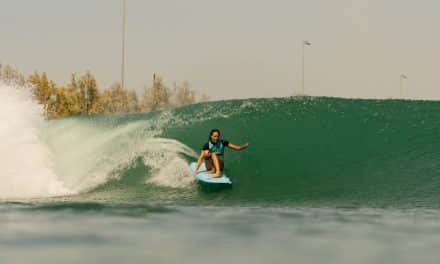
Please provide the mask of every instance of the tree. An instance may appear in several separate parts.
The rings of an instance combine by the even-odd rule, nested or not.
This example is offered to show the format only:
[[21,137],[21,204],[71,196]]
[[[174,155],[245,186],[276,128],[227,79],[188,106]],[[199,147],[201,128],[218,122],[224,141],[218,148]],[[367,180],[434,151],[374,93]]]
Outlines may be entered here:
[[6,83],[11,84],[16,84],[19,86],[25,86],[26,82],[26,80],[24,76],[21,72],[9,65],[3,66],[0,63],[0,80],[1,80]]
[[172,106],[177,107],[179,107],[195,103],[196,99],[196,93],[193,89],[192,90],[188,81],[184,81],[181,85],[175,85],[173,93],[171,97],[172,105]]
[[89,114],[90,111],[94,106],[97,102],[99,98],[99,93],[96,80],[92,74],[88,70],[84,76],[83,76],[76,82],[75,76],[72,76],[72,86],[77,86],[79,94],[79,99],[82,103],[81,108],[83,114]]
[[37,101],[39,103],[43,105],[43,108],[47,117],[49,117],[52,110],[52,103],[50,100],[51,95],[55,94],[55,90],[56,86],[55,82],[49,80],[46,73],[44,72],[40,75],[36,72],[28,78],[28,82],[31,84],[34,97]]
[[145,89],[141,105],[141,111],[155,111],[165,109],[169,107],[170,103],[170,90],[163,83],[161,77],[153,77],[153,83],[152,87]]
[[[41,73],[35,72],[26,79],[23,74],[9,65],[3,67],[0,63],[0,80],[9,83],[13,83],[22,86],[29,86],[36,101],[43,106],[44,112],[47,118],[59,118],[73,115],[84,114],[113,113],[123,113],[143,111],[154,111],[166,109],[171,106],[178,107],[194,103],[196,100],[196,93],[190,86],[189,82],[185,81],[180,85],[174,85],[173,91],[166,87],[161,78],[154,75],[153,82],[151,87],[145,87],[144,93],[140,99],[134,90],[127,90],[121,87],[119,83],[114,84],[100,93],[95,77],[88,71],[79,78],[74,74],[71,75],[71,79],[69,84],[65,86],[57,86],[55,82],[49,79],[45,72]],[[209,97],[204,94],[201,100],[209,100]]]
[[136,91],[132,90],[131,89],[128,93],[128,112],[139,112],[140,108],[139,106],[138,97]]
[[70,83],[65,90],[65,99],[67,103],[69,106],[69,111],[70,115],[77,115],[82,113],[83,106],[83,101],[80,100],[80,96],[81,94],[79,88],[78,82],[75,74],[71,74],[71,81]]
[[119,83],[114,83],[112,86],[103,92],[97,105],[94,110],[94,112],[109,113],[125,113],[129,112],[129,102],[127,92],[127,90],[123,89]]

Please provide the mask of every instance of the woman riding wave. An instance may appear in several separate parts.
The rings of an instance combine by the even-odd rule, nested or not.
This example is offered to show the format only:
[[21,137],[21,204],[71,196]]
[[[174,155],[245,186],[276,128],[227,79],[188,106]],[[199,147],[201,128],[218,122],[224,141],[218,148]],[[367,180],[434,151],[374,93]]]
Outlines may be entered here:
[[247,148],[249,144],[247,143],[241,146],[238,146],[226,140],[220,139],[220,131],[217,129],[212,129],[209,135],[208,142],[203,145],[200,155],[197,162],[195,170],[195,174],[197,174],[203,160],[204,160],[207,171],[214,174],[214,177],[220,177],[224,167],[224,162],[223,158],[224,154],[224,148],[227,147],[231,149],[239,151]]

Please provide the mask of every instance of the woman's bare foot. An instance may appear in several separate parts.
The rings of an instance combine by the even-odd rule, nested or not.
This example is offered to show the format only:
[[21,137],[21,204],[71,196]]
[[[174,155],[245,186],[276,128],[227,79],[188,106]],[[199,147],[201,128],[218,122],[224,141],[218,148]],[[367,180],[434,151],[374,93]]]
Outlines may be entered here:
[[220,173],[216,173],[215,172],[214,177],[220,177],[222,175]]
[[215,174],[215,167],[214,169],[208,170],[207,173],[210,173]]

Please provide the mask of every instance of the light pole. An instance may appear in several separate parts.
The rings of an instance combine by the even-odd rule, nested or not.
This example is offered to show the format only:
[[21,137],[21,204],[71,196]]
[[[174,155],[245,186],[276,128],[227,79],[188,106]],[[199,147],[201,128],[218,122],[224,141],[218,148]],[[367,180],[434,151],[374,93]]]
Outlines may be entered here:
[[121,0],[123,1],[122,6],[123,4],[122,11],[122,52],[121,71],[121,88],[124,89],[125,85],[125,34],[126,14],[126,0]]
[[305,61],[305,47],[307,46],[311,46],[311,44],[308,40],[304,40],[302,43],[302,94],[304,97],[305,93],[304,85],[305,79]]
[[402,100],[403,96],[403,81],[409,78],[404,74],[401,74],[400,77],[400,97]]

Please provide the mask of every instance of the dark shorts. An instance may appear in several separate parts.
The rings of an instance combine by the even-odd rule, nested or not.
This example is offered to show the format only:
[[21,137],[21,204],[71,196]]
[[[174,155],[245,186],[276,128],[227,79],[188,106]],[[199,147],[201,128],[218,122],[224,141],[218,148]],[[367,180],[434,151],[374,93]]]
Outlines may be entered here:
[[[205,164],[207,170],[212,170],[210,169],[214,168],[214,164],[212,158],[209,158],[204,160]],[[220,165],[220,170],[223,171],[224,167],[224,161],[221,159],[219,159]]]

